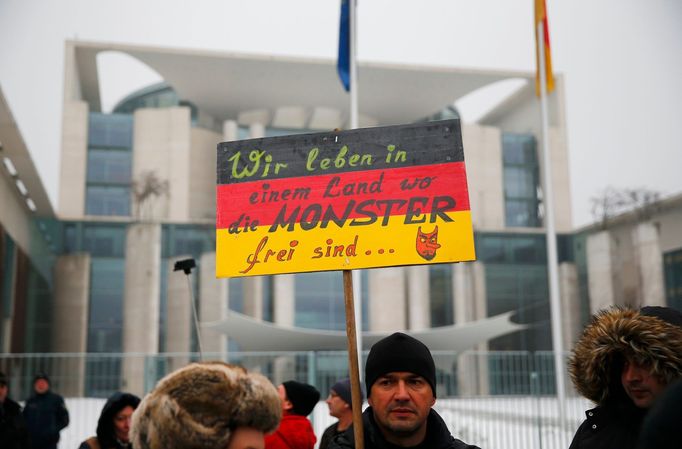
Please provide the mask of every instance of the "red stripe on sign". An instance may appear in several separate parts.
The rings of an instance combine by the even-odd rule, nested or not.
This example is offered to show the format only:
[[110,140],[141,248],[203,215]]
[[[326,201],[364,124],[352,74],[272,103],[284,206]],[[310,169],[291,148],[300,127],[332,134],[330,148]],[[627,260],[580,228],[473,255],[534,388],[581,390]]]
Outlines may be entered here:
[[217,212],[216,227],[243,229],[277,223],[282,227],[287,224],[310,220],[317,214],[342,227],[347,219],[354,219],[361,223],[394,215],[407,215],[416,220],[423,214],[443,214],[447,212],[469,210],[469,205],[465,167],[463,162],[416,166],[386,170],[371,170],[325,175],[288,178],[232,184],[217,185]]

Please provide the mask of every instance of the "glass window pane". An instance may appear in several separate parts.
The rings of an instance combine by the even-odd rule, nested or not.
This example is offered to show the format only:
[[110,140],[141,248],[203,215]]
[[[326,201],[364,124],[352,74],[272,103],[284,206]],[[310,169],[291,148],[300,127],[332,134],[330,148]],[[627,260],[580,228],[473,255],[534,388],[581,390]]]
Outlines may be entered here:
[[431,327],[438,327],[454,324],[453,299],[452,268],[451,264],[444,264],[440,265],[429,265],[429,277],[431,320]]
[[91,185],[86,187],[86,214],[91,215],[126,216],[130,216],[130,192],[129,187],[105,186],[93,186]]
[[536,194],[536,187],[535,177],[533,173],[524,168],[514,167],[506,167],[504,170],[504,174],[505,194],[507,198],[534,198]]
[[296,301],[295,326],[332,330],[345,330],[345,312],[343,296],[343,284],[341,272],[319,272],[317,273],[303,273],[295,275],[295,295]]
[[131,160],[132,156],[129,151],[98,149],[89,149],[88,156],[87,181],[95,183],[129,184],[131,179]]

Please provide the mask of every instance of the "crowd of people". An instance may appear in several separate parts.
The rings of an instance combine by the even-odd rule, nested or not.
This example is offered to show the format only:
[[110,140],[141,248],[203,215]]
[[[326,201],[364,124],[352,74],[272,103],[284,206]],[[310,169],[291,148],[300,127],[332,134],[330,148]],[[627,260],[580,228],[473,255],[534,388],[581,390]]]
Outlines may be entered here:
[[[83,441],[78,449],[313,449],[318,441],[308,417],[320,400],[321,394],[314,386],[293,380],[286,381],[276,387],[263,375],[223,362],[193,363],[167,375],[142,399],[130,393],[118,392],[107,399],[98,420],[95,435]],[[638,310],[614,307],[595,314],[576,344],[569,359],[569,373],[577,391],[595,404],[575,433],[570,449],[616,448],[623,449],[680,448],[682,443],[677,431],[682,403],[682,313],[668,307],[644,307]],[[377,342],[370,350],[365,367],[365,388],[368,405],[362,414],[363,446],[367,449],[456,449],[477,448],[454,437],[434,407],[437,396],[436,365],[428,347],[410,335],[397,332]],[[23,408],[9,397],[9,379],[0,372],[0,449],[56,449],[61,430],[69,424],[69,415],[62,397],[51,390],[48,375],[39,372],[33,380],[33,391]],[[330,415],[338,419],[320,435],[319,449],[353,449],[357,446],[353,427],[352,392],[350,379],[339,379],[330,389],[326,401]]]

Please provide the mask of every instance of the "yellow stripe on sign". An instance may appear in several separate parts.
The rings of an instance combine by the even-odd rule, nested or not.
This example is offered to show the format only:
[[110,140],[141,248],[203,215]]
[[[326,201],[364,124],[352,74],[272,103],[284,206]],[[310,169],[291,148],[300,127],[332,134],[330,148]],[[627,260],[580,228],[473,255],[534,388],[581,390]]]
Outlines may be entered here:
[[[282,231],[268,234],[268,225],[237,234],[230,234],[227,229],[218,229],[216,233],[216,250],[217,256],[216,277],[233,277],[318,271],[356,269],[378,267],[466,261],[475,259],[474,245],[470,210],[447,213],[454,221],[438,223],[435,237],[436,225],[432,223],[404,225],[401,219],[394,220],[400,225],[381,226],[380,222],[371,225],[339,228],[334,225],[326,229],[315,228],[305,232],[299,228],[291,232]],[[428,250],[424,251],[424,243],[420,245],[422,256],[417,249],[418,237],[425,241],[429,239]]]

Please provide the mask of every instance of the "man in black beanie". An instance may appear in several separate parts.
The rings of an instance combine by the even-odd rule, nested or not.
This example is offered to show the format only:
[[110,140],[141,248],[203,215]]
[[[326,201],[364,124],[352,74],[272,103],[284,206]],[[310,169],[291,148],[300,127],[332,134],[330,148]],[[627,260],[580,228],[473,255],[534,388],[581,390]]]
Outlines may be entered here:
[[[365,449],[389,449],[399,447],[407,447],[417,449],[473,449],[477,448],[452,437],[443,419],[431,408],[436,402],[436,371],[434,361],[429,350],[423,343],[412,337],[403,333],[398,332],[377,342],[371,349],[366,363],[365,378],[369,406],[363,414],[364,442]],[[355,448],[352,425],[347,431],[337,436],[330,445],[331,449]]]
[[313,410],[320,398],[320,393],[314,386],[291,380],[278,385],[278,392],[281,400],[283,416],[279,426],[273,433],[265,437],[265,449],[313,449],[316,441],[316,437],[312,428],[310,421],[306,418]]
[[[351,386],[349,377],[336,382],[330,389],[330,393],[325,401],[329,408],[329,414],[339,420],[326,428],[321,437],[318,449],[327,449],[335,436],[347,430],[352,424],[353,420],[352,403]],[[361,399],[364,400],[364,397],[361,393]]]

